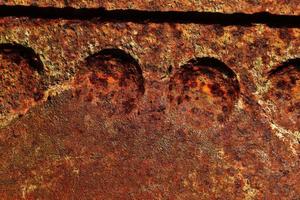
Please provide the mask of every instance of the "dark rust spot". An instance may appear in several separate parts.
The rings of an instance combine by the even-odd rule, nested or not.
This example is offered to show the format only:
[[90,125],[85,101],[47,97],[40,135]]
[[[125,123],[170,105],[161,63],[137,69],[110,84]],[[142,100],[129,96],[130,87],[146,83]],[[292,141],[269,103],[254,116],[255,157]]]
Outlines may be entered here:
[[289,43],[292,39],[293,39],[291,33],[290,35],[290,30],[288,29],[280,29],[279,32],[279,38],[285,42]]
[[285,84],[288,84],[283,80],[279,80],[276,85],[277,88],[283,90],[287,88],[285,87],[289,86]]

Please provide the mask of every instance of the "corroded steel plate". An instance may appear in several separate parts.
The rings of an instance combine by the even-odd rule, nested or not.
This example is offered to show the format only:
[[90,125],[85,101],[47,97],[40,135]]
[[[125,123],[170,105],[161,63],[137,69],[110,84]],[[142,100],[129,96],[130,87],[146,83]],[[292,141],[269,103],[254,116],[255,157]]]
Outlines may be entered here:
[[299,69],[300,45],[300,28],[271,28],[262,24],[245,27],[237,26],[203,25],[199,24],[110,22],[52,19],[1,18],[0,27],[0,136],[0,197],[5,199],[220,199],[300,199],[300,95],[300,74]]

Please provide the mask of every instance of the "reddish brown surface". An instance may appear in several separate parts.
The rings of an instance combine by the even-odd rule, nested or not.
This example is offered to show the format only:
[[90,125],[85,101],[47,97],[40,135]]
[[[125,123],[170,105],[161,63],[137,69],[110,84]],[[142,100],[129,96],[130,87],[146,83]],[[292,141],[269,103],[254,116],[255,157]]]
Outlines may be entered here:
[[[192,24],[166,24],[148,23],[144,24],[90,21],[26,19],[2,18],[0,24],[0,39],[2,43],[17,43],[30,48],[39,54],[44,65],[44,73],[42,79],[47,87],[44,96],[38,105],[31,106],[25,115],[16,118],[0,129],[0,195],[2,199],[195,199],[279,199],[296,200],[300,198],[299,130],[297,124],[281,123],[281,116],[296,120],[299,107],[290,112],[289,107],[297,102],[299,81],[293,82],[288,74],[299,77],[298,66],[291,66],[270,75],[282,62],[300,57],[300,30],[296,28],[282,29],[258,25],[247,27]],[[221,65],[211,62],[204,64],[189,62],[208,57],[221,61]],[[213,113],[214,117],[208,118],[201,114],[190,113],[193,107]],[[280,91],[283,96],[290,92],[291,99],[285,102],[273,95]],[[276,85],[282,80],[288,82],[286,90],[277,89]],[[178,105],[177,98],[191,96],[190,103],[185,99]],[[271,114],[275,108],[281,111],[279,117]]]

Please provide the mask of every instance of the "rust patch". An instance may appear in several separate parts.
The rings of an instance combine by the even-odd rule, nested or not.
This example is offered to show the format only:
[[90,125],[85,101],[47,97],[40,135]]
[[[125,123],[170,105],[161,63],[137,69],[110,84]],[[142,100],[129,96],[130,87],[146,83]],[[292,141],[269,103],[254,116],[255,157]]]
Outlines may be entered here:
[[271,71],[270,75],[269,80],[271,84],[269,91],[267,95],[269,99],[273,102],[276,108],[274,115],[275,120],[281,125],[289,129],[300,130],[300,59],[294,59],[284,63],[279,67],[272,71]]
[[41,75],[43,68],[41,62],[31,49],[18,45],[5,44],[1,44],[0,47],[0,113],[0,124],[11,118],[16,115],[21,115],[26,113],[28,109],[43,98],[43,85],[41,79]]
[[75,79],[75,92],[73,94],[85,101],[93,102],[94,104],[101,105],[104,110],[111,114],[126,114],[131,112],[135,106],[136,102],[144,93],[144,82],[141,69],[137,62],[131,56],[120,50],[114,49],[107,49],[87,58],[79,74]]
[[208,128],[219,123],[223,123],[231,112],[239,96],[239,84],[233,71],[220,61],[212,58],[201,58],[191,61],[182,67],[171,79],[169,87],[170,93],[169,95],[170,105],[173,109],[178,111],[178,116],[184,120],[184,122],[192,125],[197,128]]

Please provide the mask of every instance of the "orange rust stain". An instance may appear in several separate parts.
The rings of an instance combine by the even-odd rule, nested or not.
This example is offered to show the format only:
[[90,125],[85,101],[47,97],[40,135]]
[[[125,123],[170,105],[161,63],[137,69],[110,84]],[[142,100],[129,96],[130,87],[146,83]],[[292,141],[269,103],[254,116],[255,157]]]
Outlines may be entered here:
[[212,95],[211,90],[207,84],[206,84],[202,87],[202,91],[210,96]]

